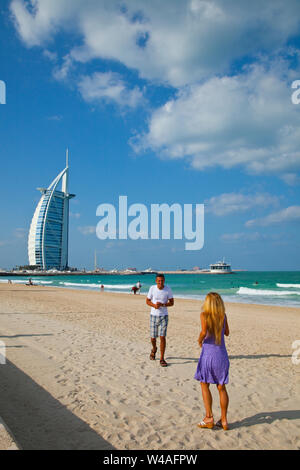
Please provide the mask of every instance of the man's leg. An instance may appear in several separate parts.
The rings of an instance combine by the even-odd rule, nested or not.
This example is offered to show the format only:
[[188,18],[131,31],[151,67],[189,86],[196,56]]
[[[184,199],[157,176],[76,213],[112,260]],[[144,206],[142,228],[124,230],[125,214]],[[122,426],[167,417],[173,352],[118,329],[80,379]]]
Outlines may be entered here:
[[150,358],[151,360],[155,360],[156,350],[157,352],[156,342],[156,338],[151,338],[152,350],[150,354]]
[[160,360],[164,360],[164,356],[166,347],[166,337],[164,336],[160,336],[160,351],[161,355]]
[[150,358],[151,360],[155,360],[155,356],[157,349],[156,343],[157,331],[157,320],[154,316],[150,315],[150,335],[152,347],[152,350],[150,354]]
[[168,316],[165,316],[160,319],[160,327],[159,331],[160,337],[160,351],[161,355],[160,360],[160,364],[165,367],[167,364],[164,358],[164,356],[166,348],[166,339],[168,320]]

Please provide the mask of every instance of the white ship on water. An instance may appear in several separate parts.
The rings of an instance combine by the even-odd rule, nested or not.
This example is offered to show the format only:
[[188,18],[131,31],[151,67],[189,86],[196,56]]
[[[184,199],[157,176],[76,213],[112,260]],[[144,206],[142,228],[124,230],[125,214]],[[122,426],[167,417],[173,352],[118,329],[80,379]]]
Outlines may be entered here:
[[231,265],[227,263],[226,264],[223,257],[223,261],[218,261],[217,263],[211,264],[210,265],[210,271],[208,272],[215,274],[226,274],[233,273],[233,271],[231,269]]
[[146,269],[141,272],[141,274],[157,274],[157,271],[155,271],[150,267]]

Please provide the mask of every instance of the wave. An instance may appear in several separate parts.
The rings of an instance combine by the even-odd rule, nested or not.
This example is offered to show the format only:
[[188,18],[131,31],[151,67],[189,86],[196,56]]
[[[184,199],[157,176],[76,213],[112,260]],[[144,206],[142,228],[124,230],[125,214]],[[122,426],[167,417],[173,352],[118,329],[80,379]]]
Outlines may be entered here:
[[71,286],[88,287],[98,287],[99,289],[100,285],[101,284],[96,284],[80,283],[64,282],[59,282],[59,284],[67,286]]
[[33,279],[34,284],[35,283],[46,284],[51,284],[54,282],[52,281],[45,281],[37,280]]
[[[33,280],[31,277],[33,284],[51,284],[54,282],[52,281],[46,281],[38,280],[33,278]],[[9,279],[13,282],[11,283],[18,283],[23,284],[28,283],[28,279]],[[7,283],[8,281],[8,279],[0,279],[0,283]]]
[[[23,280],[17,279],[9,279],[11,280],[13,284],[23,284],[28,283],[28,279]],[[0,280],[0,282],[4,283],[8,283],[8,279],[4,280]],[[34,281],[33,283],[35,283]]]
[[285,284],[277,283],[275,284],[279,287],[294,288],[300,288],[300,284]]
[[[58,283],[67,286],[87,287],[101,288],[99,287],[103,284],[102,283],[80,283],[64,282],[60,282]],[[112,285],[104,284],[103,283],[104,288],[111,289],[131,289],[132,285],[133,284],[128,285],[120,284]]]
[[130,289],[136,284],[124,285],[123,284],[117,285],[109,285],[103,284],[105,288],[114,289]]
[[238,291],[237,290],[237,294],[245,295],[249,295],[270,296],[276,296],[295,295],[300,295],[300,291],[283,291],[269,290],[255,289],[243,287],[240,287]]

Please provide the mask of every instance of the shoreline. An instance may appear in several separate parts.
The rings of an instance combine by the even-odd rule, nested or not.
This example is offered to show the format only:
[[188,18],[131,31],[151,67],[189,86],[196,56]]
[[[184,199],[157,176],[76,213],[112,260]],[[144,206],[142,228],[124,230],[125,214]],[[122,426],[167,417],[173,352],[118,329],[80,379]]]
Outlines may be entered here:
[[[131,291],[126,292],[119,290],[108,290],[101,292],[99,283],[99,288],[92,288],[83,284],[82,288],[78,287],[55,286],[40,284],[34,284],[33,286],[25,286],[29,288],[34,288],[39,287],[44,288],[59,289],[59,290],[63,289],[67,291],[92,292],[96,294],[100,294],[127,295],[133,296]],[[261,307],[272,307],[288,309],[298,309],[300,314],[300,306],[294,305],[287,305],[271,303],[258,303],[246,301],[241,301],[241,299],[233,300],[226,300],[227,294],[221,294],[225,304],[244,305]],[[194,294],[195,296],[194,298],[192,294],[174,294],[174,299],[188,300],[200,302],[203,302],[206,295],[206,294]],[[20,283],[12,283],[13,286],[23,286],[26,284]],[[146,297],[147,293],[143,292],[134,296],[143,296]],[[0,287],[2,285],[4,286],[9,284],[4,283],[0,283]],[[203,296],[203,298],[196,297],[196,295]]]

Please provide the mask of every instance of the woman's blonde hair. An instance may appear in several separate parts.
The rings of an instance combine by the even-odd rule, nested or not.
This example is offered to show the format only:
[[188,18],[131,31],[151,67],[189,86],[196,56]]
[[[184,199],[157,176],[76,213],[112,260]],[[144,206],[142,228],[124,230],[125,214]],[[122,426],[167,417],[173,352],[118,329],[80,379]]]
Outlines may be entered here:
[[215,337],[215,343],[219,346],[221,343],[221,335],[224,322],[225,312],[225,307],[223,301],[221,297],[218,293],[213,292],[209,292],[206,297],[203,306],[202,310],[206,321],[208,333]]

